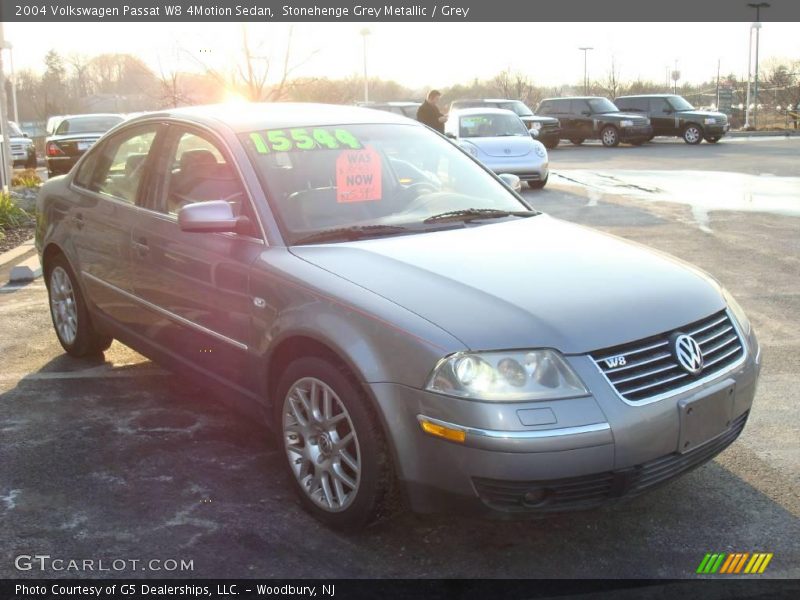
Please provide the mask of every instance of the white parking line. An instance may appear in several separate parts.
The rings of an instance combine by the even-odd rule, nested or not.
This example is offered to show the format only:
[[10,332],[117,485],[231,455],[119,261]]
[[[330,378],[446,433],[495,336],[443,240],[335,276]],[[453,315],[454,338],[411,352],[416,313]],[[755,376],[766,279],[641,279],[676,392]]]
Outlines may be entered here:
[[126,365],[118,365],[112,366],[103,365],[95,367],[74,371],[60,372],[10,373],[0,375],[0,382],[35,381],[89,379],[146,377],[171,375],[170,372],[156,367],[130,368]]

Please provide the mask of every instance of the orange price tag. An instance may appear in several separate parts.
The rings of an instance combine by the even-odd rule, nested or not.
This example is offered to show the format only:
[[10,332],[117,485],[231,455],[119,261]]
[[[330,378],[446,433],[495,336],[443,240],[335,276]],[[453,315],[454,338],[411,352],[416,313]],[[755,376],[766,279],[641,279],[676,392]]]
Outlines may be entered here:
[[336,173],[337,203],[343,203],[358,202],[380,200],[382,192],[381,185],[381,159],[379,153],[370,146],[360,150],[350,150],[342,152],[336,160]]

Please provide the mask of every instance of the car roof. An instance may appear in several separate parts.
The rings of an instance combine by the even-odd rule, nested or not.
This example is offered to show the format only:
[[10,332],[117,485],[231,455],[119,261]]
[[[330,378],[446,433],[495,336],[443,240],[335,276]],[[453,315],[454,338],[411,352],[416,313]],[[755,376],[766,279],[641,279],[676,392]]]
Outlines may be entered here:
[[572,99],[578,100],[601,99],[609,99],[603,96],[569,96],[565,97],[556,97],[546,98],[541,101],[542,102],[550,100],[574,100]]
[[242,133],[257,130],[315,126],[325,126],[349,124],[408,124],[412,122],[408,118],[388,112],[361,107],[312,103],[247,103],[204,105],[164,110],[145,114],[129,121],[133,123],[156,117],[181,119],[213,127],[223,124],[236,133]]
[[470,108],[456,109],[451,110],[450,115],[461,116],[466,116],[482,114],[510,114],[517,116],[513,111],[505,109],[490,107],[468,107]]
[[657,98],[670,97],[674,97],[679,96],[676,94],[636,94],[632,95],[617,96],[617,99],[630,98]]
[[485,102],[489,103],[489,102],[493,103],[510,102],[522,102],[521,100],[515,99],[491,98],[485,98],[481,99],[464,99],[454,100],[453,103],[464,102]]

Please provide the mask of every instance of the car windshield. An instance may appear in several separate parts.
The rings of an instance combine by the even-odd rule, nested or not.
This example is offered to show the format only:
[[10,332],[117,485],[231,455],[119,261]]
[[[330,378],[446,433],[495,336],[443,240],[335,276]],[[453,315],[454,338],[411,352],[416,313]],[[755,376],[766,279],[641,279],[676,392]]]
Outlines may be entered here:
[[512,111],[519,116],[533,116],[534,113],[523,102],[519,101],[514,101],[510,102],[498,103],[498,108],[500,108]]
[[680,111],[689,110],[693,110],[694,106],[682,97],[678,96],[673,96],[668,98],[668,101],[674,110]]
[[[359,124],[260,131],[242,134],[241,138],[254,165],[289,244],[303,243],[328,232],[334,233],[330,241],[336,241],[336,231],[346,229],[377,235],[465,226],[466,222],[426,223],[426,219],[449,212],[471,210],[530,211],[516,195],[445,138],[417,125],[389,124]],[[352,239],[343,230],[340,239]]]
[[604,113],[619,112],[618,107],[614,103],[609,100],[605,98],[593,98],[588,100],[592,113]]
[[12,121],[8,121],[9,137],[23,137],[24,134],[16,123]]
[[505,113],[487,113],[483,114],[475,114],[459,116],[459,137],[466,138],[491,137],[518,136],[528,136],[529,134],[523,122],[516,115]]
[[56,135],[90,133],[104,133],[124,120],[121,116],[86,116],[84,117],[75,117],[66,119],[60,123],[56,131]]

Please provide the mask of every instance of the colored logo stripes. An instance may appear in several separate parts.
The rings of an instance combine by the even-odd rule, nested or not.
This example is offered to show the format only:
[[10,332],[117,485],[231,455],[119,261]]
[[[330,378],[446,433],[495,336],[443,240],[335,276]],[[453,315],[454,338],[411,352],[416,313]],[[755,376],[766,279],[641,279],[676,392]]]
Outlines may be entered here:
[[767,566],[773,557],[773,553],[707,553],[696,570],[697,574],[759,574],[764,572]]

